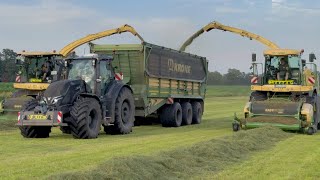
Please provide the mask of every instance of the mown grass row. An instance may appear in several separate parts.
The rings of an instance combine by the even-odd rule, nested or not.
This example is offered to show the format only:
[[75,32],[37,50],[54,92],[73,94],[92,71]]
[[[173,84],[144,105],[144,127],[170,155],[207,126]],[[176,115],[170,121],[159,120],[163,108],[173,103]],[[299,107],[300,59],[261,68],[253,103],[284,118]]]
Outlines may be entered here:
[[230,136],[225,136],[220,138],[198,143],[188,147],[180,148],[171,151],[161,152],[156,155],[150,156],[135,156],[114,158],[99,165],[95,168],[84,172],[83,171],[69,172],[50,176],[49,179],[126,179],[188,179],[192,177],[197,178],[201,178],[202,173],[213,173],[213,174],[222,170],[233,164],[240,162],[254,152],[269,149],[278,142],[293,135],[272,127],[266,127],[248,131],[243,131]]

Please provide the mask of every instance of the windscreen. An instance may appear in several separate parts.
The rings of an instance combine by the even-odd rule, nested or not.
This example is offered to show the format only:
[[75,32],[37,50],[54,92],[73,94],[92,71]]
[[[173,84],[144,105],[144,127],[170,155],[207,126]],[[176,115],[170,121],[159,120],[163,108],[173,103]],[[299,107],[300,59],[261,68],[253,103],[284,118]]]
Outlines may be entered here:
[[69,67],[68,79],[71,80],[81,79],[84,80],[93,90],[94,82],[93,84],[94,74],[94,67],[91,59],[83,59],[81,60],[72,60]]
[[27,78],[29,82],[45,82],[51,79],[51,72],[54,68],[54,66],[53,64],[48,57],[27,57],[24,62],[24,66],[26,74],[26,78]]

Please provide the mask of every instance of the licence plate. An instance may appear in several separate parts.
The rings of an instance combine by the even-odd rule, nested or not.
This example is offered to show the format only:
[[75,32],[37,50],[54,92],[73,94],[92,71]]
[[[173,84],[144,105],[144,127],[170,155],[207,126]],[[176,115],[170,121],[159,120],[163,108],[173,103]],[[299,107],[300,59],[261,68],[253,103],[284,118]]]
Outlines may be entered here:
[[47,116],[45,115],[28,115],[28,119],[31,120],[46,120],[47,118]]
[[276,84],[278,85],[274,85],[276,89],[277,88],[286,88],[286,85],[280,84]]

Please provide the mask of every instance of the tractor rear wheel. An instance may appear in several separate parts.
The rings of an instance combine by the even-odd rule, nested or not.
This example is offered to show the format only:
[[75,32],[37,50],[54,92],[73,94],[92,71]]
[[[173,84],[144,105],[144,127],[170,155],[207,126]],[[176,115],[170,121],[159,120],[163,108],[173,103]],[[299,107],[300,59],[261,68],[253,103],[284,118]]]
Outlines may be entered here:
[[[19,128],[21,132],[21,135],[26,138],[45,138],[49,137],[49,135],[51,131],[51,126],[20,126]],[[34,99],[32,99],[29,101],[24,105],[23,106],[22,110],[26,111],[30,111],[34,110],[34,108],[38,105],[38,101]]]
[[181,126],[182,122],[182,109],[180,103],[176,102],[174,104],[170,105],[166,105],[162,111],[161,115],[160,116],[160,120],[163,127],[177,127]]
[[185,125],[190,125],[192,122],[192,118],[193,116],[192,111],[192,107],[190,103],[189,102],[185,102],[181,104],[182,110],[182,124]]
[[192,102],[192,124],[200,124],[202,119],[202,116],[203,112],[202,107],[200,103],[201,102]]
[[112,126],[105,126],[104,130],[105,130],[106,133],[111,134],[127,134],[131,132],[132,132],[132,127],[134,126],[135,110],[134,99],[131,91],[127,88],[122,88],[116,100],[115,107],[115,118],[114,125]]
[[96,99],[92,98],[79,98],[74,104],[74,105],[71,110],[70,115],[71,113],[71,118],[69,124],[71,130],[71,134],[72,134],[74,138],[87,139],[97,138],[98,135],[100,130],[102,115],[101,108],[99,103]]

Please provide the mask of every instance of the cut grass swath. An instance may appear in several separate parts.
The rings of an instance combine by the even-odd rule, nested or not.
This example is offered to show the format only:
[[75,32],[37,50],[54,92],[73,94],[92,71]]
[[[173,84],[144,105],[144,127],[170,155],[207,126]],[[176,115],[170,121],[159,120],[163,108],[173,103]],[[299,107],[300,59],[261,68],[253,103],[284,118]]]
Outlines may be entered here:
[[192,177],[208,172],[218,172],[231,165],[249,157],[253,152],[269,149],[276,143],[293,135],[293,134],[284,132],[274,127],[265,127],[246,131],[239,132],[232,135],[195,144],[195,145],[174,150],[160,153],[154,156],[142,156],[114,158],[103,163],[91,170],[84,172],[71,172],[53,175],[48,178],[50,179],[159,179],[184,179]]

